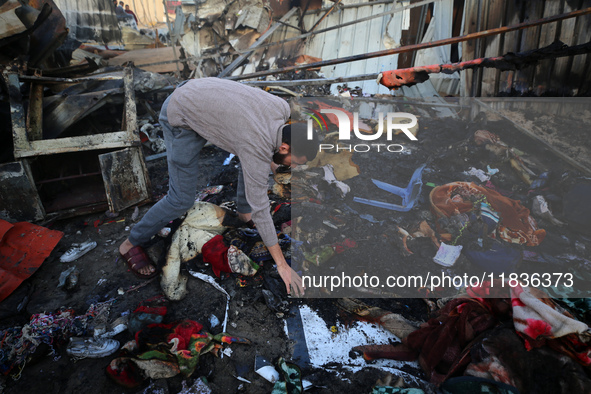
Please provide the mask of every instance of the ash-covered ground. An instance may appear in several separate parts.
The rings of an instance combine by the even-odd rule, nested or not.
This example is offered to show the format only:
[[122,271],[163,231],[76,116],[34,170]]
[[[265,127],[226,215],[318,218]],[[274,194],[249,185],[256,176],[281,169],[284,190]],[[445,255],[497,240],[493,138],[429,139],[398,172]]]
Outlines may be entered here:
[[[430,185],[441,185],[455,181],[479,181],[466,173],[471,166],[478,169],[495,168],[500,171],[491,178],[491,182],[530,209],[534,195],[543,194],[550,203],[555,216],[561,220],[565,209],[563,198],[571,186],[582,178],[581,174],[553,156],[543,147],[520,133],[507,121],[480,117],[473,120],[441,119],[429,109],[419,117],[418,141],[410,143],[400,138],[406,149],[403,153],[378,152],[354,153],[350,159],[359,167],[360,175],[344,182],[352,189],[344,198],[329,190],[319,193],[319,213],[307,216],[309,229],[322,230],[322,239],[317,245],[330,244],[348,238],[355,240],[357,246],[331,258],[322,267],[308,266],[308,273],[323,270],[339,271],[342,267],[355,267],[357,273],[388,272],[395,274],[443,270],[432,261],[437,250],[430,238],[410,237],[404,247],[399,227],[411,232],[421,221],[426,221],[434,230],[437,226],[429,202]],[[227,333],[250,339],[251,345],[231,344],[232,355],[221,358],[208,354],[202,356],[194,374],[188,379],[178,376],[153,382],[147,381],[137,389],[127,390],[111,381],[104,371],[114,356],[73,361],[65,354],[65,343],[53,343],[53,350],[43,345],[16,377],[3,377],[4,393],[68,393],[145,392],[178,393],[185,379],[190,385],[197,377],[205,377],[214,393],[253,393],[270,392],[273,386],[253,371],[257,355],[273,362],[280,357],[291,360],[297,345],[285,333],[285,321],[293,316],[273,310],[263,296],[264,281],[241,287],[236,276],[226,274],[218,281],[231,296]],[[55,311],[64,306],[82,315],[93,303],[113,300],[109,321],[134,310],[140,302],[162,293],[158,279],[147,282],[139,280],[130,273],[118,252],[118,246],[127,236],[134,210],[130,208],[121,213],[114,222],[103,214],[95,214],[47,223],[47,227],[62,231],[66,234],[41,268],[0,305],[2,328],[20,326],[28,323],[31,314]],[[323,289],[308,289],[306,299],[285,298],[292,312],[295,306],[306,304],[324,319],[327,328],[342,324],[353,325],[354,319],[339,309],[331,297],[363,297],[365,302],[402,315],[415,322],[427,321],[433,303],[425,302],[424,298],[435,300],[433,294],[417,293],[415,298],[392,298],[392,292],[371,293],[350,289],[330,293]],[[220,321],[224,319],[225,296],[199,280],[189,277],[189,295],[181,301],[170,302],[164,322],[192,319],[201,323],[213,334],[221,332],[220,324],[212,327],[213,315]],[[309,376],[315,385],[309,393],[369,392],[376,382],[388,372],[370,363],[356,373],[333,362],[323,366],[302,366],[304,379]],[[507,161],[474,143],[474,132],[483,129],[495,133],[507,144],[523,152],[543,170],[550,174],[547,186],[533,194]],[[209,200],[217,204],[235,199],[236,161],[227,166],[222,165],[228,154],[212,146],[202,150],[202,170],[199,175],[199,188],[211,185],[225,185],[224,191]],[[547,231],[544,242],[533,250],[554,255],[572,254],[584,259],[590,259],[591,244],[588,236],[567,225],[560,227],[542,218],[536,218],[540,227]],[[373,187],[372,178],[396,185],[405,185],[416,168],[424,164],[423,187],[415,208],[408,212],[398,212],[356,203],[353,196],[398,203],[397,197]],[[148,162],[154,197],[160,196],[167,191],[166,158]],[[98,247],[72,263],[60,263],[59,258],[71,244],[88,240],[97,241]],[[79,272],[79,282],[72,290],[57,289],[60,272],[75,265]],[[164,263],[170,235],[167,239],[156,237],[148,250],[154,260]],[[418,365],[412,363],[400,369],[419,380],[405,379],[410,387],[422,386],[426,390],[433,389],[425,383],[416,383],[425,377]],[[213,275],[211,269],[198,257],[183,268]],[[279,283],[271,263],[266,262],[261,269],[269,282]],[[283,206],[275,218],[278,225],[297,216]],[[469,261],[461,257],[454,269],[459,272],[471,270]],[[114,338],[123,344],[133,337],[126,330]],[[323,224],[323,219],[338,224],[337,229]],[[139,217],[147,211],[149,204],[139,207]],[[280,202],[288,201],[272,194],[270,199]],[[179,221],[171,224],[173,231]]]

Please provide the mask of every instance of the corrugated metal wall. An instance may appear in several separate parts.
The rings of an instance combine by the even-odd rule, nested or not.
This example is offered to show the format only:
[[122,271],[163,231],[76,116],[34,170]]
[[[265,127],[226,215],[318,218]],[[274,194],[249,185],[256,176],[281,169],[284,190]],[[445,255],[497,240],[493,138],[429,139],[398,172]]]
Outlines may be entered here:
[[69,30],[69,36],[83,42],[88,41],[95,41],[99,43],[104,43],[117,42],[121,41],[121,34],[111,0],[54,0],[56,4],[66,19],[66,24]]
[[[372,52],[400,45],[401,29],[404,16],[408,17],[408,11],[404,11],[392,15],[374,19],[316,36],[311,39],[305,49],[306,54],[319,57],[325,60]],[[385,70],[396,69],[398,65],[398,55],[363,60],[321,68],[321,72],[327,77],[349,76],[376,73]],[[320,29],[330,26],[341,24],[384,12],[401,5],[380,4],[376,5],[345,9],[341,11],[337,11],[327,17],[316,29]],[[360,86],[365,94],[389,94],[389,90],[373,81],[361,81],[357,83],[351,82],[350,86]],[[306,21],[306,26],[311,26],[319,17],[311,14]],[[333,85],[331,91],[336,94],[336,85]],[[351,0],[344,3],[353,3],[358,1]]]
[[[507,71],[503,72],[493,69],[467,70],[462,72],[462,94],[466,96],[497,96],[501,94],[526,94],[530,92],[537,95],[587,95],[591,92],[590,63],[591,57],[587,54],[542,61],[536,66],[517,71]],[[591,15],[586,15],[527,29],[463,43],[463,61],[481,57],[497,56],[510,52],[521,52],[546,46],[558,39],[568,45],[577,45],[591,41]],[[555,0],[537,1],[515,0],[467,0],[464,34],[487,29],[503,26],[510,26],[526,21],[531,21],[576,10],[591,7],[591,0]]]
[[[401,27],[404,19],[409,17],[408,11],[403,11],[395,14],[374,19],[313,36],[308,39],[304,47],[299,47],[292,41],[276,52],[270,51],[271,55],[269,62],[272,69],[277,67],[276,60],[283,58],[291,58],[297,56],[298,52],[326,60],[376,51],[400,45]],[[398,64],[398,55],[358,61],[345,64],[323,67],[320,71],[327,78],[375,73],[385,70],[396,69]],[[394,7],[402,7],[401,3],[381,4],[335,10],[318,25],[315,30],[319,30],[385,12]],[[364,93],[373,94],[389,94],[389,90],[373,81],[349,82],[350,87],[361,86]],[[302,34],[297,30],[286,26],[277,30],[267,42],[279,41]],[[325,11],[314,11],[306,14],[304,18],[304,26],[308,28],[312,27]],[[237,71],[232,75],[238,75],[253,72],[260,58],[257,54],[248,65]],[[294,16],[287,23],[297,26],[299,22],[299,16]],[[360,0],[343,0],[342,4],[359,4]],[[336,83],[331,89],[336,94]],[[325,10],[327,5],[332,5],[332,2],[325,2]]]
[[[253,73],[264,55],[271,69],[280,67],[280,60],[294,58],[301,53],[327,60],[366,53],[416,43],[407,37],[406,41],[401,37],[425,28],[417,18],[410,18],[410,10],[400,12],[312,36],[306,40],[291,41],[280,47],[271,47],[263,56],[259,50],[245,66],[235,71],[233,75]],[[571,95],[590,94],[590,70],[591,55],[579,55],[569,57],[541,61],[537,66],[518,71],[501,72],[495,69],[480,69],[461,71],[460,87],[452,80],[437,84],[441,94],[459,94],[465,96],[494,96],[506,94],[536,94]],[[449,32],[452,25],[458,36],[503,26],[510,26],[584,8],[591,7],[591,0],[548,0],[544,1],[510,0],[435,0],[435,7],[445,7],[449,19],[453,19],[449,8],[453,7],[459,18],[454,21],[441,21],[438,30]],[[568,45],[577,45],[591,40],[591,14],[544,25],[461,43],[459,50],[463,61],[484,57],[500,56],[510,52],[521,52],[546,46],[558,39]],[[326,77],[341,77],[375,73],[385,70],[397,69],[399,65],[399,55],[393,55],[332,66],[323,67],[320,72]],[[316,30],[338,25],[418,2],[420,0],[403,0],[390,3],[371,4],[335,10],[317,26]],[[370,94],[389,94],[388,90],[372,81],[349,82],[350,87],[361,86],[364,92]],[[275,42],[300,35],[300,31],[291,27],[283,26],[276,31],[267,42]],[[308,29],[324,14],[323,10],[306,13],[303,26]],[[409,67],[408,54],[400,55],[402,67]],[[362,0],[342,0],[343,5],[361,4]],[[294,16],[287,23],[299,26],[299,16]],[[413,66],[424,66],[418,61],[426,61],[424,56],[419,55]],[[324,10],[335,3],[324,0]],[[438,13],[436,9],[431,15],[437,17]],[[336,94],[336,83],[331,89]],[[432,39],[449,38],[437,36]],[[428,82],[422,85],[432,85]]]

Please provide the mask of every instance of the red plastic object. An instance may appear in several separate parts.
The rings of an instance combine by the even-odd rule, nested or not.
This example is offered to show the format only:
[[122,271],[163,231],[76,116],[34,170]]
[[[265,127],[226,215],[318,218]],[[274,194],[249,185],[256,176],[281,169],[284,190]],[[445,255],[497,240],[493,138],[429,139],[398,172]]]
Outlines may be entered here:
[[0,301],[4,300],[8,296],[26,279],[36,272],[36,271],[53,250],[64,234],[60,231],[52,230],[26,222],[20,222],[12,224],[6,221],[0,219]]

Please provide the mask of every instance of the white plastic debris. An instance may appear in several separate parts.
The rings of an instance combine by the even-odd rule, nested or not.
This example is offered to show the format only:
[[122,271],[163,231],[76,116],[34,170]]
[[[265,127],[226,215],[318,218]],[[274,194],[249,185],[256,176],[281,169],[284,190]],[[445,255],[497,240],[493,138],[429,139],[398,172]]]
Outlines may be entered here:
[[273,384],[279,380],[280,376],[278,371],[271,365],[267,365],[260,368],[255,371],[258,374],[268,381]]
[[229,357],[231,357],[232,353],[233,353],[232,349],[228,347],[229,348],[225,348],[222,352],[224,354]]
[[482,182],[484,182],[490,180],[490,176],[485,172],[483,170],[474,168],[475,167],[470,167],[469,171],[463,173],[465,174],[474,176],[476,177]]
[[68,269],[62,272],[61,273],[59,279],[57,288],[61,288],[62,287],[66,284],[66,280],[70,275],[70,274],[76,270],[76,266],[73,266]]
[[339,190],[341,197],[345,197],[350,191],[350,187],[342,181],[337,180],[334,174],[334,168],[331,164],[327,164],[322,167],[324,171],[324,179],[330,184],[334,184]]
[[441,244],[437,252],[437,253],[433,259],[434,262],[445,267],[449,267],[453,266],[459,257],[463,246],[461,245],[448,245],[441,241]]
[[224,160],[223,164],[224,166],[229,165],[231,161],[235,155],[233,154],[231,154]]
[[133,221],[137,221],[137,220],[139,216],[139,208],[136,206],[134,209],[134,211],[132,215],[131,216],[131,220]]
[[213,314],[212,314],[209,319],[211,329],[212,328],[213,328],[220,324],[219,319]]

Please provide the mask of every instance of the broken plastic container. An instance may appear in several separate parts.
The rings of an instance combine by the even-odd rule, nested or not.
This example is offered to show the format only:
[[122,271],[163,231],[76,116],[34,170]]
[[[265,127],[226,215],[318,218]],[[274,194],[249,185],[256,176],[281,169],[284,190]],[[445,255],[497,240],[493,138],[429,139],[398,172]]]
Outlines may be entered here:
[[374,179],[371,180],[377,187],[390,193],[398,195],[402,198],[402,205],[355,197],[353,201],[377,207],[398,211],[405,212],[410,211],[414,206],[422,190],[422,172],[426,166],[426,164],[424,164],[415,170],[408,185],[404,188],[385,183]]

